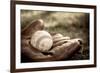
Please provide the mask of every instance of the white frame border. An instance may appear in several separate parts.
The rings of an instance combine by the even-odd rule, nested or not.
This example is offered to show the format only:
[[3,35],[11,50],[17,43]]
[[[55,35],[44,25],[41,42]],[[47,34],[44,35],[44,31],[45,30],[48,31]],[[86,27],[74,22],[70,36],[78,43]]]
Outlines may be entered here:
[[[94,64],[94,10],[92,9],[79,8],[65,7],[59,7],[45,6],[41,6],[37,5],[39,6],[31,5],[22,5],[18,4],[20,5],[16,5],[16,11],[15,9],[16,13],[15,11],[16,16],[15,14],[16,18],[15,22],[16,26],[16,40],[15,38],[16,42],[16,47],[15,45],[16,51],[16,61],[15,59],[16,63],[16,69],[31,68],[36,68],[51,67],[65,66],[69,66],[82,65],[87,65],[87,64],[89,65]],[[90,13],[90,31],[89,29],[90,35],[90,41],[91,39],[90,45],[90,49],[91,47],[90,52],[90,59],[88,60],[84,60],[70,61],[66,61],[52,62],[41,62],[27,63],[21,63],[20,57],[21,59],[21,52],[20,54],[21,50],[20,45],[21,45],[20,38],[21,35],[20,34],[21,29],[20,31],[20,24],[21,26],[20,21],[20,11],[21,9],[32,10],[38,10],[53,11],[59,11],[74,12],[81,12]]]

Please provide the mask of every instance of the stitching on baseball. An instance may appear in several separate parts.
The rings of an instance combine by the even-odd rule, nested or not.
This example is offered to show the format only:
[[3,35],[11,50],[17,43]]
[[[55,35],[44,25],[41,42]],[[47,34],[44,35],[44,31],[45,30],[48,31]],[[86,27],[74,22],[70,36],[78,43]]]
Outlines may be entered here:
[[[40,41],[44,39],[45,38],[47,38],[52,39],[50,37],[46,36],[41,36],[36,42],[36,47],[39,48]],[[47,43],[48,43],[48,42],[47,41]]]

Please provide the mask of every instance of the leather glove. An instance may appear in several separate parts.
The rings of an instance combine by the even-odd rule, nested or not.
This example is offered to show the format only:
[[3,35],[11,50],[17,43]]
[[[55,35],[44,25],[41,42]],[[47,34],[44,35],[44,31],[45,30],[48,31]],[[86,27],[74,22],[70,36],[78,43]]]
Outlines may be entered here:
[[[44,29],[44,25],[43,20],[39,19],[33,22],[29,25],[24,28],[21,32],[21,52],[23,55],[27,55],[27,57],[28,57],[34,61],[42,61],[40,62],[45,61],[55,61],[60,60],[67,59],[71,57],[77,52],[81,49],[82,42],[81,39],[70,39],[70,37],[66,37],[62,36],[63,35],[58,36],[59,33],[49,33],[52,35],[53,39],[53,44],[52,48],[48,51],[46,52],[42,52],[33,47],[30,43],[31,38],[32,34],[38,30],[42,30]],[[57,38],[55,36],[56,34]]]

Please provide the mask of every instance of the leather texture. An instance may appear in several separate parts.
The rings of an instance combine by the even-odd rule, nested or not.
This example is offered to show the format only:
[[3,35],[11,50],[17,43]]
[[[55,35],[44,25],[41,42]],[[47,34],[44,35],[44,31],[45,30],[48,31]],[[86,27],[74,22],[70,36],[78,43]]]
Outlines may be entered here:
[[[53,39],[53,44],[52,48],[48,51],[46,52],[42,52],[32,46],[30,43],[31,38],[32,34],[35,34],[33,33],[39,30],[44,30],[44,24],[42,19],[39,19],[35,21],[25,27],[21,32],[21,52],[24,56],[25,55],[31,59],[33,60],[31,61],[41,61],[39,62],[46,61],[58,61],[70,58],[71,57],[77,52],[81,49],[82,44],[82,40],[77,38],[75,39],[67,39],[63,36],[60,38],[58,38],[58,41],[55,41],[56,37],[55,39]],[[58,33],[50,33],[52,37],[53,37],[57,34],[60,34]]]

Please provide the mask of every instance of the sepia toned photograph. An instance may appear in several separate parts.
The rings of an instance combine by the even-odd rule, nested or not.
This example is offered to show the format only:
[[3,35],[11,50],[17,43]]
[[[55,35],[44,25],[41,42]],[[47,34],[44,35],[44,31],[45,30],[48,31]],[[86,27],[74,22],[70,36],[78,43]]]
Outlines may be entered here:
[[12,1],[11,4],[11,72],[22,72],[33,71],[52,70],[64,69],[81,68],[96,67],[96,6],[90,5],[84,5],[70,4],[52,3],[40,2],[16,1]]
[[43,11],[25,10],[21,10],[21,62],[36,62],[41,61],[39,62],[46,61],[59,61],[76,60],[84,60],[89,59],[89,13],[73,12],[69,12],[51,11]]

